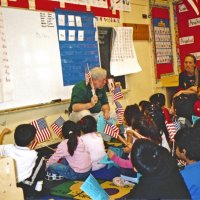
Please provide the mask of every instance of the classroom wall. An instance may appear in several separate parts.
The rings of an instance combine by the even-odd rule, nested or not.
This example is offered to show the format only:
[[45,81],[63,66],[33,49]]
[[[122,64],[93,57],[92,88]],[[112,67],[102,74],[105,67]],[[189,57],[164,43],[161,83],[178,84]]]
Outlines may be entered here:
[[[142,68],[142,72],[137,73],[126,76],[126,80],[128,92],[126,93],[123,102],[124,107],[128,104],[138,103],[141,100],[148,100],[149,96],[155,92],[161,92],[166,93],[166,90],[164,88],[160,87],[160,83],[156,83],[155,81],[154,62],[154,58],[151,37],[150,40],[140,41],[138,40],[134,42],[137,57],[140,64]],[[64,103],[45,106],[41,108],[36,108],[8,113],[0,113],[0,131],[5,127],[11,128],[12,133],[5,136],[4,143],[13,143],[13,131],[18,124],[25,123],[29,123],[33,120],[37,119],[44,116],[49,126],[51,124],[61,115],[64,119],[68,119],[68,115],[65,112],[69,105],[69,102],[64,102]],[[131,0],[132,12],[120,12],[120,23],[115,22],[111,23],[105,22],[98,22],[98,26],[120,26],[124,23],[146,24],[150,24],[150,19],[143,19],[142,14],[149,14],[149,0]],[[51,129],[50,130],[52,133],[53,139],[39,146],[40,147],[46,144],[50,144],[56,142],[58,140],[55,134],[54,135]],[[110,97],[109,96],[110,102],[112,102]],[[111,103],[111,108],[114,105]]]

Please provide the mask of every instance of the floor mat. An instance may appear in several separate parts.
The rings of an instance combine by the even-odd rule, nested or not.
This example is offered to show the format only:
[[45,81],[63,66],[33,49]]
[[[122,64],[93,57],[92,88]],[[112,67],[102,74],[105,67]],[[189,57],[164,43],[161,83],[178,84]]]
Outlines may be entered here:
[[[63,198],[65,198],[70,199],[68,198],[83,200],[88,200],[90,199],[89,196],[84,193],[80,188],[80,187],[83,183],[83,181],[68,181],[55,187],[51,189],[51,195]],[[101,181],[103,180],[99,181],[101,185],[109,195],[111,198],[112,199],[119,199],[123,197],[128,194],[133,187],[131,186],[120,187],[116,186],[110,181]]]

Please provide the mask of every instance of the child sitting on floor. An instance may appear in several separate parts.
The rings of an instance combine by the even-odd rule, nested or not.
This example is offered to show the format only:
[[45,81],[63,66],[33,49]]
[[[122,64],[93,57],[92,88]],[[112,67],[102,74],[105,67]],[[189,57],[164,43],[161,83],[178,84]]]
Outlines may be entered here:
[[175,97],[172,103],[173,103],[175,114],[177,116],[177,120],[180,122],[181,126],[181,128],[190,127],[192,126],[192,122],[193,108],[193,101],[186,95],[182,94],[179,96]]
[[97,133],[97,123],[94,117],[89,115],[84,117],[78,122],[78,124],[83,134],[81,137],[90,155],[90,156],[92,163],[92,171],[96,171],[106,166],[105,165],[98,162],[106,155],[103,139],[101,135],[102,134]]
[[138,184],[134,187],[126,199],[190,199],[190,195],[184,182],[182,178],[179,173],[175,160],[171,156],[169,152],[164,148],[147,139],[138,139],[134,144],[131,153],[131,160],[134,165],[135,169],[142,175],[140,179]]
[[46,167],[47,165],[47,175],[48,177],[52,175],[52,176],[56,175],[61,176],[67,179],[74,180],[81,179],[85,179],[90,174],[91,168],[92,168],[90,155],[86,148],[80,135],[81,135],[80,131],[77,124],[69,120],[65,122],[64,123],[62,129],[62,134],[64,138],[64,139],[58,146],[55,153],[51,156],[47,162]]
[[160,93],[156,93],[152,95],[149,99],[151,103],[159,106],[160,107],[161,107],[163,114],[165,118],[165,121],[168,121],[166,122],[171,123],[172,121],[170,116],[169,111],[165,106],[165,98],[164,94]]
[[135,139],[133,136],[132,131],[132,124],[138,116],[142,115],[142,113],[141,113],[138,105],[136,104],[132,105],[128,105],[125,110],[124,113],[124,117],[125,133],[124,132],[125,136],[125,137],[128,143],[133,143]]
[[184,169],[180,171],[180,172],[183,177],[188,189],[190,192],[192,199],[199,199],[200,195],[200,135],[199,133],[200,129],[198,128],[183,128],[176,133],[175,138],[176,150],[176,154],[179,159],[181,159],[186,162],[186,165]]

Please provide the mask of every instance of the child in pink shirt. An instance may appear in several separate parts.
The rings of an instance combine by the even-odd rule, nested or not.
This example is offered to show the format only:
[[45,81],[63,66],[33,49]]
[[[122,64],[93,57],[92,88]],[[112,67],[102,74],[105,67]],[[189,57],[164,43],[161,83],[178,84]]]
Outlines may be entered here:
[[92,171],[96,171],[106,166],[105,165],[98,162],[106,155],[105,148],[102,136],[101,134],[97,132],[97,123],[94,117],[89,115],[86,115],[88,116],[83,117],[78,123],[83,134],[81,137],[86,147],[90,154],[90,156],[92,163]]
[[78,128],[77,124],[69,120],[63,124],[62,130],[62,134],[65,139],[58,146],[55,153],[51,156],[47,163],[47,172],[48,172],[62,176],[67,179],[74,180],[81,179],[85,179],[90,173],[92,167],[89,153],[86,148],[81,137],[80,136],[80,131]]

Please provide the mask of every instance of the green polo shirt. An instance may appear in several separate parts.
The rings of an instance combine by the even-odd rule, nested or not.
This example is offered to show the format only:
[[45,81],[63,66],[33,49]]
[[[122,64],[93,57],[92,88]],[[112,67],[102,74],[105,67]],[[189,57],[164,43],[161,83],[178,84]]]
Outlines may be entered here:
[[[71,97],[71,101],[69,110],[72,110],[72,105],[78,103],[87,103],[91,102],[92,94],[91,86],[90,85],[86,86],[85,81],[82,81],[78,83],[73,87]],[[98,98],[98,102],[95,106],[90,109],[89,109],[91,113],[97,113],[101,111],[101,109],[102,105],[107,104],[108,104],[108,99],[107,97],[105,88],[101,89],[96,89],[96,94]]]

